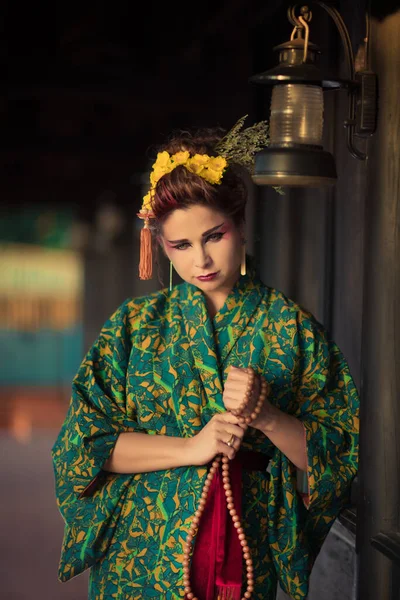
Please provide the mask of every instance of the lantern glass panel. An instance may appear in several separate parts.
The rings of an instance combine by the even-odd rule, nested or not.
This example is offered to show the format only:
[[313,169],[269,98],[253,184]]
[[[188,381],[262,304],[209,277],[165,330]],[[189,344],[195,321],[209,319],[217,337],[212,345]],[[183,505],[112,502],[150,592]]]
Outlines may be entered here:
[[323,89],[318,86],[298,84],[281,84],[273,87],[271,101],[270,130],[270,144],[283,146],[297,144],[304,144],[322,147],[323,121]]

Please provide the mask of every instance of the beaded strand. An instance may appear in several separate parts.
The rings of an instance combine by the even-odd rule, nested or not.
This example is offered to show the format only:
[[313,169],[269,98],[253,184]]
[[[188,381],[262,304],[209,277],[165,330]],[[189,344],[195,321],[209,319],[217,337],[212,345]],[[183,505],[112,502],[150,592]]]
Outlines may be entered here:
[[[198,506],[193,519],[184,545],[183,578],[184,590],[187,600],[199,600],[192,591],[190,581],[190,561],[192,553],[192,544],[198,528],[207,500],[209,490],[213,479],[222,462],[222,480],[227,504],[227,508],[237,532],[239,541],[242,548],[243,557],[246,567],[246,578],[247,582],[246,589],[241,600],[247,600],[251,598],[254,587],[254,577],[253,564],[250,551],[242,525],[233,501],[233,494],[230,480],[229,467],[229,458],[225,456],[219,455],[213,461],[205,481]],[[251,398],[255,378],[255,374],[252,368],[248,368],[247,371],[249,377],[244,399],[237,409],[231,411],[233,415],[238,416],[240,423],[250,424],[260,414],[262,406],[267,396],[267,383],[261,376],[261,388],[259,397],[252,413],[247,416],[243,414]]]

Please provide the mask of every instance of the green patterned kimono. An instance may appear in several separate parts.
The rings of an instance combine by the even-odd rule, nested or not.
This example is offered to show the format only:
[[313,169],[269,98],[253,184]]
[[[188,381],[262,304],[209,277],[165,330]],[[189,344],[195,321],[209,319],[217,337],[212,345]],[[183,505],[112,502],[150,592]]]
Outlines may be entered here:
[[98,338],[86,356],[74,380],[72,398],[66,419],[53,448],[57,501],[66,526],[58,576],[64,582],[90,567],[89,600],[163,599],[172,600],[184,597],[182,578],[183,545],[205,481],[208,468],[192,466],[147,473],[123,475],[101,471],[120,433],[127,431],[182,437],[194,436],[217,411],[224,411],[222,392],[230,364],[243,368],[250,365],[270,383],[270,402],[301,420],[305,427],[308,457],[309,506],[305,506],[296,486],[297,468],[260,432],[249,427],[242,447],[271,455],[270,475],[261,471],[243,471],[243,521],[254,561],[255,581],[254,600],[274,600],[277,581],[294,600],[306,598],[311,567],[334,520],[349,498],[350,484],[356,472],[358,444],[358,395],[344,357],[315,318],[279,292],[264,285],[255,275],[241,276],[214,320],[208,316],[204,294],[195,286],[184,283],[146,296],[125,301],[104,326]]

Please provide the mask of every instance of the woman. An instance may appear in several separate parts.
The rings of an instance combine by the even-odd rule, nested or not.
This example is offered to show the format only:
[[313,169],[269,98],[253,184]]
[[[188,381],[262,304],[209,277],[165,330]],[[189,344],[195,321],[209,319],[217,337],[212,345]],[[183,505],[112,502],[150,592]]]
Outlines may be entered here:
[[[75,376],[69,412],[53,449],[59,507],[66,525],[58,578],[64,582],[90,566],[89,600],[139,598],[204,600],[250,598],[268,600],[275,598],[278,581],[293,600],[306,598],[311,567],[336,516],[348,501],[350,485],[357,468],[358,420],[358,396],[345,359],[316,319],[278,291],[263,284],[253,270],[245,274],[244,223],[246,188],[240,169],[222,148],[220,137],[209,133],[172,138],[159,153],[151,175],[151,187],[140,214],[145,224],[142,241],[141,278],[150,276],[149,233],[154,235],[184,283],[146,296],[126,300],[106,323]],[[298,493],[297,470],[308,472],[308,494]]]

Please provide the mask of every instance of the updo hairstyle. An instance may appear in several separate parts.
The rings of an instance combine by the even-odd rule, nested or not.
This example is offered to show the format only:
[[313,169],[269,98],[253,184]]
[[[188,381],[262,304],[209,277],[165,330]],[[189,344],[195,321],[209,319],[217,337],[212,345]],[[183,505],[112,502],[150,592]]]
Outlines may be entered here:
[[[214,209],[231,219],[237,227],[244,222],[247,197],[247,188],[243,177],[242,166],[229,163],[219,184],[212,184],[201,177],[191,172],[182,165],[161,177],[156,186],[154,197],[152,201],[152,208],[155,218],[155,224],[156,233],[160,233],[162,225],[170,213],[177,209],[185,209],[195,205],[203,205]],[[171,155],[181,151],[188,151],[192,157],[196,154],[218,155],[215,147],[226,132],[220,128],[203,128],[194,133],[182,131],[172,137],[164,144],[158,148],[158,152],[166,151]]]

